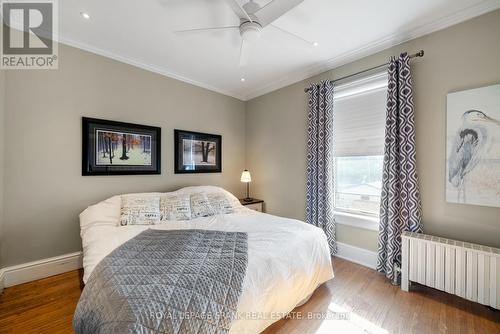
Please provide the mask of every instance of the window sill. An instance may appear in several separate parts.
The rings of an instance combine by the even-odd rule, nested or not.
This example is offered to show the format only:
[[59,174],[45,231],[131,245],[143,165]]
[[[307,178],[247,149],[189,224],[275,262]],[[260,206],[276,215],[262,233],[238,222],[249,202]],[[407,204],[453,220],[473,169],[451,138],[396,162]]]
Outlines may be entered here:
[[343,212],[339,211],[334,211],[334,217],[337,224],[346,225],[364,229],[375,231],[379,231],[379,218],[356,214]]

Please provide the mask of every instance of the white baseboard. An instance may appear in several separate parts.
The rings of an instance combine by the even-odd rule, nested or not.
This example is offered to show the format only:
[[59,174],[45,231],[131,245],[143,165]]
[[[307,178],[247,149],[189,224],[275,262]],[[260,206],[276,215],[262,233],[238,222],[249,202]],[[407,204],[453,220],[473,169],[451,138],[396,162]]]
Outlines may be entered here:
[[4,270],[2,269],[0,269],[0,292],[1,294],[4,288]]
[[31,262],[4,268],[0,269],[0,292],[5,286],[5,288],[55,275],[82,268],[82,252],[77,252],[63,255]]
[[367,267],[372,269],[376,269],[377,263],[377,253],[372,251],[350,245],[345,243],[337,242],[337,253],[335,256]]

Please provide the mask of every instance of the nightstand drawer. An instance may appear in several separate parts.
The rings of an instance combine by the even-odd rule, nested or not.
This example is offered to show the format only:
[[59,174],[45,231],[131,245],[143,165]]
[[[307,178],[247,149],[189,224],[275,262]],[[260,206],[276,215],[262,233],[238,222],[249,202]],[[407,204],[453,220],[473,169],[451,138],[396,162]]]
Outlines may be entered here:
[[263,211],[263,207],[262,202],[258,203],[257,203],[245,205],[246,208],[257,211],[261,212]]

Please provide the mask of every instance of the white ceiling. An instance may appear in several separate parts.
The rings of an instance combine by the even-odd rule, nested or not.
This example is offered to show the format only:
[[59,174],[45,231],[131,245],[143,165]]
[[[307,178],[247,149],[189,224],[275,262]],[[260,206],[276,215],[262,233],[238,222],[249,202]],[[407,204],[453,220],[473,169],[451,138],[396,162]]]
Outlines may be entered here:
[[[307,0],[274,22],[278,26],[311,41],[317,41],[320,45],[315,47],[290,36],[270,26],[264,28],[261,39],[252,48],[245,66],[238,66],[240,43],[239,31],[201,32],[177,35],[173,30],[203,27],[238,25],[239,21],[224,0],[59,0],[60,22],[60,42],[71,45],[244,100],[258,96],[340,65],[405,41],[457,23],[500,7],[500,0]],[[90,19],[85,21],[80,14],[83,10],[91,15]],[[263,5],[270,0],[256,0]]]

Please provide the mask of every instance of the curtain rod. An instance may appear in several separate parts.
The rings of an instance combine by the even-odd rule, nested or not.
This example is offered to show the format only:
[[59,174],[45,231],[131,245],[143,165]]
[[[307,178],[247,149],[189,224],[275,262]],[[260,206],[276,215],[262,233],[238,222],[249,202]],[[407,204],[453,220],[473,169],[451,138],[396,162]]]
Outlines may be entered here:
[[[356,76],[360,74],[374,70],[379,68],[384,67],[389,65],[389,63],[385,63],[374,67],[357,72],[356,73],[345,76],[338,79],[332,80],[329,82],[333,83],[349,78]],[[409,58],[423,57],[424,56],[424,52],[425,51],[421,50],[420,51],[416,53],[409,56]],[[305,88],[304,91],[305,92],[307,93],[309,90],[309,88]]]

